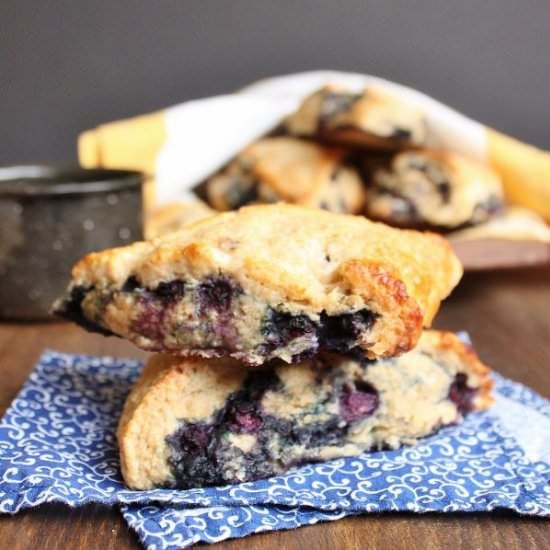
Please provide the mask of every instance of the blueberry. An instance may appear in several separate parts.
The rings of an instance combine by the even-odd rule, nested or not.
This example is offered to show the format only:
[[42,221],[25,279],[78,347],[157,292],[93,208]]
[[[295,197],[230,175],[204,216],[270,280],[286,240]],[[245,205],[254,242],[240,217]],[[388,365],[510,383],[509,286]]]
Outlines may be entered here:
[[166,312],[166,308],[163,303],[151,294],[147,293],[139,296],[138,301],[140,305],[140,312],[137,318],[132,323],[131,327],[134,332],[153,340],[161,340],[163,336],[163,326],[164,316]]
[[236,179],[228,191],[225,198],[231,210],[239,209],[239,208],[252,202],[256,202],[259,198],[258,189],[258,182],[244,179]]
[[238,433],[256,433],[262,426],[263,422],[261,417],[253,411],[247,412],[236,412],[230,421],[230,430]]
[[217,412],[208,424],[202,422],[194,423],[182,423],[176,432],[166,440],[170,448],[170,462],[177,486],[183,488],[224,484],[240,481],[231,477],[231,464],[245,458],[247,465],[247,479],[257,479],[274,474],[273,466],[269,463],[266,449],[267,439],[262,438],[265,444],[256,447],[246,455],[239,449],[231,445],[224,436],[227,432],[242,433],[260,433],[265,425],[260,405],[261,399],[266,390],[280,384],[280,380],[272,370],[265,371],[261,369],[248,375],[242,389],[230,396],[224,407]]
[[283,347],[296,338],[309,334],[314,335],[316,332],[316,324],[305,315],[294,315],[270,309],[262,327],[262,331],[265,337],[267,344],[273,347]]
[[356,347],[356,340],[362,332],[369,329],[375,321],[376,317],[371,311],[365,309],[354,313],[335,316],[329,316],[324,313],[321,316],[319,335],[320,346],[333,351],[346,352]]
[[209,439],[212,431],[212,427],[206,425],[196,424],[191,424],[182,429],[178,436],[180,445],[182,451],[190,456],[195,456],[205,452],[207,448]]
[[362,381],[357,381],[353,387],[346,386],[340,398],[340,409],[342,417],[348,422],[352,422],[369,416],[374,413],[379,403],[379,398],[378,393],[372,385]]
[[457,407],[457,408],[461,414],[465,414],[473,409],[473,399],[476,393],[476,390],[467,386],[467,376],[462,373],[458,373],[450,387],[448,397]]
[[189,423],[181,426],[172,436],[168,437],[167,441],[171,448],[171,456],[169,460],[173,468],[178,486],[182,488],[218,484],[223,481],[218,471],[209,444],[213,436],[213,427],[203,423]]
[[153,293],[165,302],[170,302],[174,301],[183,297],[185,293],[185,285],[184,281],[178,279],[167,282],[162,282],[154,289]]
[[240,289],[233,284],[229,279],[223,276],[213,277],[199,285],[198,290],[198,296],[199,308],[202,313],[213,310],[219,313],[227,312],[230,308],[233,296],[240,292]]
[[123,284],[121,288],[122,293],[123,292],[130,292],[134,291],[139,288],[141,286],[139,282],[135,276],[129,276]]
[[410,130],[405,128],[397,127],[393,130],[391,137],[392,139],[399,140],[409,140],[412,136],[412,134]]
[[325,313],[321,314],[320,322],[316,323],[304,315],[294,315],[270,309],[263,323],[262,330],[265,337],[265,342],[259,350],[267,355],[276,348],[286,346],[294,339],[305,336],[310,336],[310,346],[292,358],[292,362],[296,362],[312,356],[321,348],[333,351],[348,352],[357,346],[356,340],[362,332],[369,329],[376,320],[376,315],[366,309],[350,314],[345,314],[337,316],[329,316]]
[[292,433],[290,437],[295,444],[303,445],[308,448],[339,444],[342,440],[347,428],[339,426],[340,418],[334,417],[325,422],[311,424],[307,424],[302,426],[293,426]]
[[437,190],[441,197],[442,202],[445,204],[449,203],[451,195],[451,188],[450,183],[446,180],[442,180],[444,181],[439,181],[437,184]]
[[82,302],[86,296],[94,288],[79,285],[73,287],[68,298],[63,301],[60,308],[53,311],[54,314],[68,320],[72,321],[76,323],[87,331],[94,332],[107,336],[113,335],[112,332],[106,329],[96,322],[86,317],[82,307]]

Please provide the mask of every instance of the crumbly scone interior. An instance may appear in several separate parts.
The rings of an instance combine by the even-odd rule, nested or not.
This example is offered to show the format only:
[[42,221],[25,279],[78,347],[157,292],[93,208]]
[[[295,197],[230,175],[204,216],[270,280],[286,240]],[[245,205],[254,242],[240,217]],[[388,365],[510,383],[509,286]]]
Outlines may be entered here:
[[[238,358],[257,364],[270,357],[271,350],[257,349],[257,338],[269,340],[269,323],[275,318],[277,330],[310,340],[313,346],[302,340],[292,343],[306,346],[316,353],[322,333],[330,337],[330,322],[336,322],[352,341],[343,348],[327,348],[345,352],[355,343],[371,357],[394,355],[410,349],[418,338],[422,325],[429,325],[442,300],[456,284],[461,274],[460,264],[445,240],[435,235],[393,229],[355,216],[345,216],[288,205],[262,205],[210,217],[165,237],[87,256],[73,269],[73,281],[66,298],[57,305],[61,313],[90,328],[123,336],[145,349],[185,354],[189,351],[213,355],[225,354],[227,347]],[[289,351],[284,349],[293,338],[284,338],[270,347],[283,350],[277,356],[287,360]],[[281,317],[289,322],[280,330],[277,322]],[[299,355],[306,348],[291,350],[293,355]]]
[[324,354],[296,365],[273,364],[254,371],[229,361],[179,360],[160,355],[152,358],[127,401],[118,431],[125,480],[133,488],[148,488],[160,485],[186,487],[237,482],[278,474],[296,464],[358,454],[366,450],[393,448],[412,443],[446,425],[456,422],[467,412],[486,408],[490,403],[491,382],[488,369],[480,362],[472,351],[452,334],[426,330],[417,347],[401,357],[375,362],[334,354]]
[[309,356],[321,349],[331,349],[335,351],[346,351],[359,346],[358,338],[368,335],[378,317],[368,309],[334,316],[291,313],[281,307],[277,308],[247,293],[232,280],[222,275],[194,284],[189,284],[179,280],[161,284],[154,291],[141,287],[135,279],[128,280],[121,290],[106,289],[104,293],[93,292],[86,295],[75,309],[79,308],[101,324],[99,330],[105,325],[116,334],[126,337],[144,349],[182,354],[192,354],[208,357],[230,355],[249,364],[260,364],[276,356],[290,363],[302,356]]

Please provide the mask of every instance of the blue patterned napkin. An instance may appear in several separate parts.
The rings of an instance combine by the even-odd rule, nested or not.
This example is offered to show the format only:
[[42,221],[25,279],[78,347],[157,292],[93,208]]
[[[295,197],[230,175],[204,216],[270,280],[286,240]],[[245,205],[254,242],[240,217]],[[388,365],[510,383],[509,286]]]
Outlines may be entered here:
[[371,453],[358,457],[299,467],[282,476],[260,481],[225,487],[179,491],[159,490],[140,492],[126,490],[120,477],[115,435],[116,424],[124,400],[141,367],[137,361],[81,356],[46,352],[0,423],[0,512],[11,513],[47,502],[60,502],[73,506],[94,502],[116,505],[147,548],[163,549],[182,548],[200,541],[213,542],[258,532],[291,528],[365,512],[398,511],[424,512],[485,511],[502,508],[529,515],[550,516],[550,403],[527,388],[496,375],[497,403],[487,412],[470,415],[462,425],[443,429],[439,434],[425,439],[417,446],[400,450]]

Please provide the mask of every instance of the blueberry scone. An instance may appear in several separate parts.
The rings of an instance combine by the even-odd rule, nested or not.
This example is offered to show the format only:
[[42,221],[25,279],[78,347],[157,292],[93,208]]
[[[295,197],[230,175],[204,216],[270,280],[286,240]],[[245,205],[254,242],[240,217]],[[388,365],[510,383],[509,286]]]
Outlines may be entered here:
[[323,354],[294,365],[278,363],[251,370],[230,359],[182,359],[160,354],[152,356],[126,402],[118,430],[122,470],[126,483],[133,489],[147,489],[157,486],[187,488],[243,482],[280,474],[295,465],[360,454],[365,451],[401,447],[435,432],[442,426],[459,422],[464,414],[488,407],[492,401],[489,369],[481,363],[473,351],[451,333],[426,331],[415,349],[397,358],[375,361],[335,354]]
[[288,117],[285,122],[286,131],[292,135],[317,139],[336,144],[387,150],[392,150],[397,148],[422,146],[426,144],[428,132],[426,119],[421,111],[402,101],[375,89],[366,89],[357,93],[335,85],[327,85],[306,98],[297,111]]
[[418,228],[436,228],[440,230],[448,230],[460,227],[475,225],[485,222],[504,209],[501,180],[496,173],[486,166],[450,152],[438,152],[430,150],[411,150],[397,153],[389,158],[381,160],[372,157],[365,160],[365,178],[368,184],[366,213],[368,217],[401,227]]
[[230,356],[254,366],[277,357],[290,363],[323,350],[345,352],[356,348],[371,358],[389,356],[407,351],[416,343],[422,327],[430,324],[442,300],[458,282],[462,269],[448,242],[438,235],[396,229],[359,217],[282,204],[245,207],[238,211],[217,214],[160,238],[88,255],[73,268],[73,277],[65,297],[55,304],[53,311],[91,330],[124,337],[146,350],[207,357]]
[[344,213],[359,213],[364,206],[365,192],[360,176],[355,169],[345,164],[345,152],[339,149],[330,148],[290,137],[273,137],[259,140],[246,148],[219,173],[210,178],[206,184],[206,193],[210,204],[220,211],[233,210],[250,203],[271,203],[280,201]]

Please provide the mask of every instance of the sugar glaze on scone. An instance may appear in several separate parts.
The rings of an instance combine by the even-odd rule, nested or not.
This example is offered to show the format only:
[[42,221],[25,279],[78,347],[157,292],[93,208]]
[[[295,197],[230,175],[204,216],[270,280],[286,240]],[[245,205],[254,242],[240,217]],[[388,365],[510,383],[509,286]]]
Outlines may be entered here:
[[367,451],[412,444],[443,426],[459,422],[464,414],[487,407],[492,403],[489,369],[481,363],[473,351],[450,332],[425,331],[415,349],[399,357],[375,362],[334,354],[324,354],[295,365],[274,364],[258,369],[249,369],[231,360],[180,359],[165,355],[152,356],[126,402],[118,430],[122,470],[126,484],[135,489],[147,489],[158,486],[186,488],[242,482],[279,474],[298,464],[354,455]]
[[370,217],[399,227],[420,228],[436,228],[442,230],[448,230],[459,227],[476,225],[485,222],[504,209],[504,203],[502,185],[498,174],[485,165],[473,161],[455,153],[434,151],[425,149],[399,152],[387,159],[366,158],[365,163],[368,194],[366,213]]
[[385,150],[392,150],[397,148],[422,146],[426,144],[428,137],[427,123],[424,115],[421,111],[407,103],[373,88],[369,88],[357,93],[337,85],[327,85],[306,98],[297,111],[288,117],[285,122],[285,128],[292,135],[314,138],[336,144]]
[[278,204],[246,207],[238,211],[215,215],[161,238],[88,255],[74,267],[72,281],[65,297],[54,306],[57,313],[91,330],[127,338],[143,349],[182,355],[231,356],[252,365],[277,357],[291,363],[321,351],[346,351],[357,349],[371,358],[389,356],[407,351],[416,343],[422,327],[430,324],[442,299],[448,295],[461,276],[461,266],[446,240],[434,234],[398,230],[355,216],[348,216],[289,205]]
[[219,173],[211,177],[206,183],[206,193],[210,204],[215,208],[222,211],[233,210],[250,203],[272,203],[280,201],[305,206],[320,208],[335,212],[355,214],[360,212],[364,206],[365,192],[360,176],[355,169],[345,164],[345,152],[339,149],[324,147],[320,145],[291,137],[272,137],[258,140],[247,147]]

